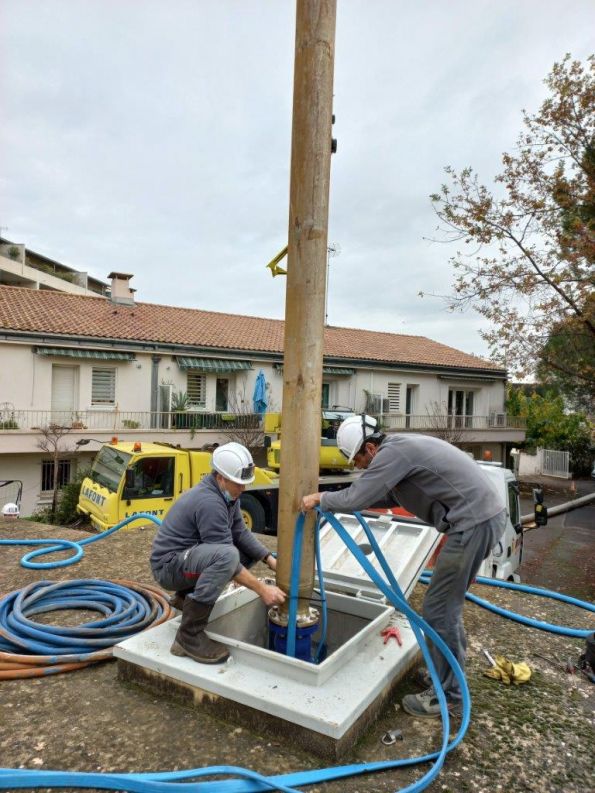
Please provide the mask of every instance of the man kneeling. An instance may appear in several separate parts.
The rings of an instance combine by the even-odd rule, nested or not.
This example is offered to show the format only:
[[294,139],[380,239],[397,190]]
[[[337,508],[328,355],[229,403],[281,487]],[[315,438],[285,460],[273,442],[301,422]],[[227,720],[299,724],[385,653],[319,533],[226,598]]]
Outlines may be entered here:
[[173,504],[154,539],[150,561],[154,577],[163,588],[176,591],[170,603],[182,611],[182,620],[170,651],[176,656],[188,656],[200,663],[214,664],[225,661],[230,654],[225,646],[210,639],[205,631],[214,603],[231,579],[256,592],[267,606],[280,605],[285,601],[285,594],[279,587],[261,582],[247,568],[259,561],[265,562],[271,570],[276,571],[276,560],[267,549],[246,527],[241,513],[239,497],[247,485],[254,481],[254,465],[250,452],[239,443],[231,442],[214,449],[212,460],[213,471],[197,485],[186,492]]

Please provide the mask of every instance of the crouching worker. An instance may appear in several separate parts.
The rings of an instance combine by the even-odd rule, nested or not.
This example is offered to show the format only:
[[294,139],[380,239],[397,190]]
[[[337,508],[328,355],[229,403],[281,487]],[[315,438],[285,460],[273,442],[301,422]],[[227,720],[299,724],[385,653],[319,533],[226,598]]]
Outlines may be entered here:
[[259,561],[265,562],[271,570],[276,571],[276,560],[246,527],[241,513],[239,497],[247,485],[254,481],[254,464],[249,451],[239,443],[231,442],[214,449],[212,460],[213,471],[197,485],[186,492],[173,504],[154,539],[150,562],[154,577],[163,588],[176,591],[170,603],[182,611],[182,620],[170,651],[176,656],[188,656],[200,663],[216,664],[225,661],[230,654],[225,646],[210,639],[205,631],[213,606],[225,586],[232,580],[256,592],[267,607],[283,604],[285,593],[276,586],[264,583],[249,572],[248,567]]

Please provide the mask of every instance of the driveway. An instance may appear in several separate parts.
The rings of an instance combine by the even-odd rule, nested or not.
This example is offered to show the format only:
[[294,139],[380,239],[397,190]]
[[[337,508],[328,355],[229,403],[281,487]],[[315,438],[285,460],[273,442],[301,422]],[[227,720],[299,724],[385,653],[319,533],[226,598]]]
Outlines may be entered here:
[[[525,531],[523,560],[521,568],[521,578],[524,583],[541,586],[592,601],[595,599],[595,503],[551,518],[547,526]],[[577,497],[595,492],[595,480],[577,480]],[[545,502],[549,508],[566,502],[570,499],[563,493],[546,493]],[[531,498],[521,497],[521,513],[526,514],[532,511],[533,506]]]

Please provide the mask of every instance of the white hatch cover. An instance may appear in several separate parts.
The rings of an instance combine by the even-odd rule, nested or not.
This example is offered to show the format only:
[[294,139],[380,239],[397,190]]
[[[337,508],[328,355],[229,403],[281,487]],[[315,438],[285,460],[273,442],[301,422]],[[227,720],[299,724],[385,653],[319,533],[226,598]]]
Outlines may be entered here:
[[[434,528],[416,520],[388,514],[373,516],[368,513],[364,517],[371,531],[406,597],[409,595],[437,545],[441,536]],[[320,544],[325,586],[333,590],[357,594],[377,600],[384,597],[331,525],[326,523],[320,528]],[[351,514],[337,513],[335,516],[385,580],[381,567],[373,552],[363,528],[356,517]]]

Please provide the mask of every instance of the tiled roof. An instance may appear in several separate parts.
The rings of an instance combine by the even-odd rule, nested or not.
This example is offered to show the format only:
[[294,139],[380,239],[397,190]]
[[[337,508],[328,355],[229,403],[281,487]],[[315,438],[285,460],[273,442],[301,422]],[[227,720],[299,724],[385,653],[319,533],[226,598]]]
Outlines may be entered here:
[[[6,331],[23,332],[45,335],[85,337],[94,342],[103,340],[185,346],[222,350],[271,353],[283,353],[284,325],[282,320],[254,317],[145,303],[137,303],[133,306],[116,305],[104,298],[16,287],[0,286],[0,328]],[[496,364],[420,336],[412,336],[349,328],[327,327],[324,332],[324,354],[326,359],[394,364],[410,364],[489,371],[504,373]]]

